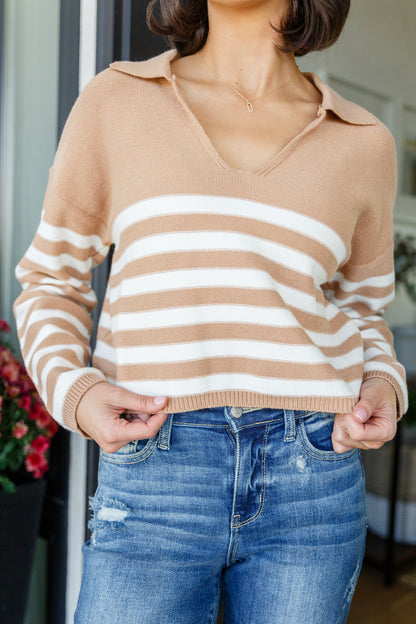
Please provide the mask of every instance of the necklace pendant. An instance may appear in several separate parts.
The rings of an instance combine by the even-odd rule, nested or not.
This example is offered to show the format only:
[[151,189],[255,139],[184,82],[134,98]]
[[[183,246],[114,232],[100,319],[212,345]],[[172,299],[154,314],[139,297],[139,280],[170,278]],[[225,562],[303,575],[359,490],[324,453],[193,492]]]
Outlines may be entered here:
[[252,103],[248,100],[246,100],[246,104],[247,108],[250,113],[254,111],[254,108]]

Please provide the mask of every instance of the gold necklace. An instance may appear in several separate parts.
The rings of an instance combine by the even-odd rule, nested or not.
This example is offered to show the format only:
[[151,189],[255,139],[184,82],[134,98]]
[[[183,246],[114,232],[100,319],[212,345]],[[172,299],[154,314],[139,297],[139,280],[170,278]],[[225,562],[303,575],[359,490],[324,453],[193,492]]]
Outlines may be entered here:
[[248,99],[243,95],[230,83],[221,79],[203,58],[199,51],[197,53],[200,58],[204,63],[210,70],[217,80],[228,86],[238,95],[244,100],[246,105],[247,109],[250,113],[254,111],[254,108],[252,102],[259,99],[263,98],[281,89],[291,82],[296,76],[300,72],[299,68],[296,63],[296,71],[294,75],[288,81],[274,89],[260,96],[253,98]]

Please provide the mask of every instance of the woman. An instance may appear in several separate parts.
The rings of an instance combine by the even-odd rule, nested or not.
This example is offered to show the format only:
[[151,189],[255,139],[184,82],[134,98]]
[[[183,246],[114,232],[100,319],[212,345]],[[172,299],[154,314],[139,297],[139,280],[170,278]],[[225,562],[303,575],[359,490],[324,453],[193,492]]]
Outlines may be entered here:
[[[403,367],[396,361],[391,335],[380,315],[394,296],[392,213],[396,188],[395,142],[386,127],[370,113],[339,96],[313,73],[299,73],[294,57],[328,46],[338,39],[348,13],[350,0],[194,0],[181,4],[174,0],[152,0],[147,13],[151,29],[170,38],[175,47],[144,62],[115,62],[91,81],[76,102],[65,127],[51,171],[39,230],[16,273],[25,288],[14,305],[24,359],[53,416],[65,426],[95,440],[100,446],[99,487],[92,501],[91,538],[84,546],[83,580],[75,621],[79,623],[215,623],[221,595],[227,624],[338,624],[345,621],[362,562],[366,527],[364,483],[359,449],[377,448],[395,435],[396,421],[408,408]],[[92,366],[88,367],[90,318],[96,300],[90,285],[90,268],[103,261],[112,244],[115,250]]]

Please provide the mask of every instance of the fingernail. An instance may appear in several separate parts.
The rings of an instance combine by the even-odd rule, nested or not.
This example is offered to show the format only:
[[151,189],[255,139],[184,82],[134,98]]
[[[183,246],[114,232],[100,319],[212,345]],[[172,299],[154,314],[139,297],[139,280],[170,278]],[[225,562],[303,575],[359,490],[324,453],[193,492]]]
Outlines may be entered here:
[[153,400],[156,405],[163,405],[165,402],[167,397],[161,396],[157,396],[159,397],[155,397]]
[[355,412],[355,414],[359,420],[363,422],[367,420],[367,415],[366,411],[362,408],[358,408]]

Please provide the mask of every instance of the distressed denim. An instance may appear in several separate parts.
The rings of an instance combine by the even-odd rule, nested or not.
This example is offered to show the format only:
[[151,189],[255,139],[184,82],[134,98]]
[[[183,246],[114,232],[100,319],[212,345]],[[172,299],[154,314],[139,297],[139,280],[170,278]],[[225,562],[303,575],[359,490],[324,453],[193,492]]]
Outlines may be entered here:
[[334,452],[331,441],[334,413],[287,410],[219,407],[171,414],[155,438],[128,443],[113,455],[100,451],[98,488],[91,502],[91,539],[83,545],[83,578],[75,620],[75,624],[212,624],[216,622],[221,599],[225,624],[344,624],[363,560],[366,530],[365,490],[360,451],[356,449],[340,454]]

